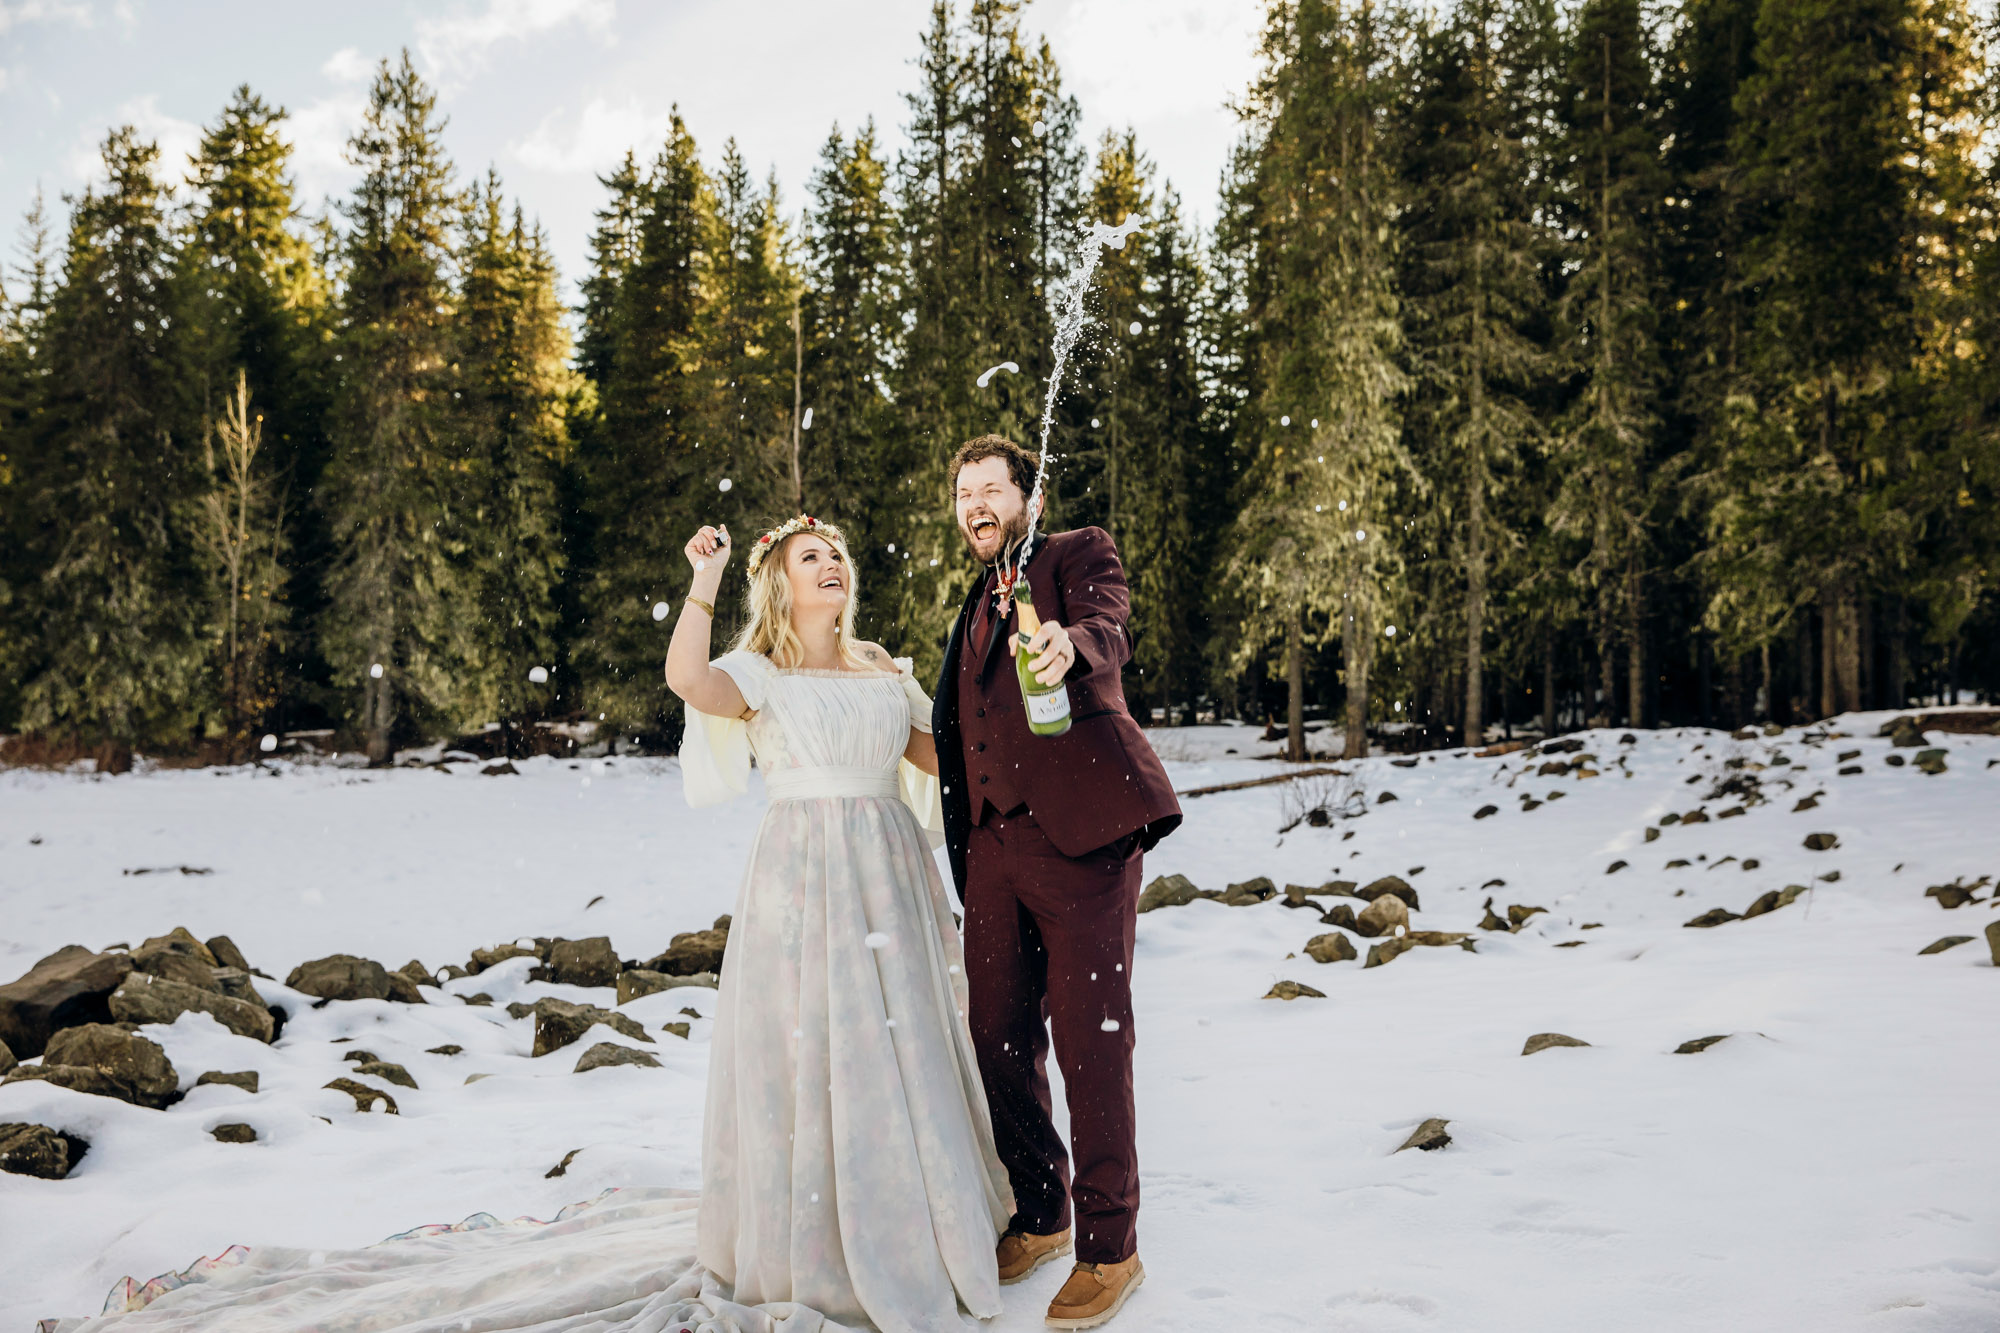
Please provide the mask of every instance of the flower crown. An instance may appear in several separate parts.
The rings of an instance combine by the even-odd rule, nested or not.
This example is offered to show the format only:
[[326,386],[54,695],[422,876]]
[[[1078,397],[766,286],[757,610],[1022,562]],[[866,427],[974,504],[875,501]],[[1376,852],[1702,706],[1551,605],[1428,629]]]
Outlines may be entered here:
[[778,527],[763,534],[752,546],[748,555],[746,577],[754,577],[768,553],[790,536],[803,532],[819,534],[834,542],[844,542],[844,534],[834,525],[822,522],[811,516],[798,515]]

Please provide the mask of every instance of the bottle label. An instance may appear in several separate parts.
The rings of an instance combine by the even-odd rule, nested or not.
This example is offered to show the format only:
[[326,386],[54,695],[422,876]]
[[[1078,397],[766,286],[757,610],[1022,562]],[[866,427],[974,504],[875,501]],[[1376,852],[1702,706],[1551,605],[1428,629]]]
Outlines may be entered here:
[[1059,686],[1051,692],[1039,695],[1031,694],[1025,696],[1026,707],[1031,722],[1039,724],[1055,723],[1070,714],[1070,705],[1066,686]]

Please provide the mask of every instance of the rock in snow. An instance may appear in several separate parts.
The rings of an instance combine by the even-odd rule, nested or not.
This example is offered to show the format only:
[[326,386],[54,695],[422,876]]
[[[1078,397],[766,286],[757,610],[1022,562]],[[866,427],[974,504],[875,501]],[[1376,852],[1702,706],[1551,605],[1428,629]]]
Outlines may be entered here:
[[1395,1151],[1400,1152],[1412,1148],[1424,1151],[1434,1151],[1449,1145],[1453,1141],[1447,1130],[1448,1120],[1440,1118],[1430,1118],[1423,1121]]
[[1589,1047],[1591,1043],[1559,1033],[1547,1032],[1532,1035],[1526,1040],[1521,1055],[1527,1056],[1552,1047]]
[[25,1123],[0,1123],[0,1171],[52,1180],[64,1180],[90,1145],[81,1138],[41,1124]]
[[68,945],[41,959],[24,975],[0,988],[0,1036],[18,1060],[39,1057],[55,1031],[80,1024],[112,1022],[108,1000],[134,965],[129,955],[121,953],[98,953],[79,945]]

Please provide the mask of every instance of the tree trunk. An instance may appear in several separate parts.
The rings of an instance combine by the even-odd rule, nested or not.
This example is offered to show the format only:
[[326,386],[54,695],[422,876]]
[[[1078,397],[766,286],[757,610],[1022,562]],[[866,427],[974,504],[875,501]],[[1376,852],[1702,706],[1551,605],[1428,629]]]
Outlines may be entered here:
[[1850,581],[1841,588],[1836,601],[1837,628],[1836,641],[1838,651],[1834,656],[1837,695],[1840,711],[1850,711],[1862,707],[1859,608],[1859,598]]
[[805,513],[802,473],[802,419],[803,377],[801,297],[795,294],[791,323],[795,336],[794,406],[791,433],[791,467],[794,495],[795,513]]
[[1772,720],[1774,712],[1772,661],[1770,643],[1766,641],[1760,648],[1761,690],[1760,705],[1757,711],[1760,718],[1766,721]]
[[1697,687],[1698,697],[1697,720],[1699,725],[1705,728],[1713,725],[1712,698],[1712,667],[1713,649],[1708,637],[1703,634],[1698,636],[1696,649],[1697,663]]
[[1361,617],[1353,611],[1354,601],[1351,596],[1348,603],[1349,609],[1342,637],[1343,671],[1346,694],[1343,757],[1350,760],[1365,757],[1368,752],[1366,729],[1370,666],[1366,630]]
[[1598,709],[1589,721],[1593,727],[1607,727],[1615,724],[1617,713],[1617,686],[1616,655],[1612,637],[1607,623],[1607,632],[1600,638],[1600,686],[1601,696]]
[[1801,609],[1797,626],[1798,682],[1797,696],[1799,716],[1793,719],[1796,723],[1810,720],[1813,715],[1814,682],[1815,678],[1811,616],[1810,610]]
[[1468,433],[1471,445],[1467,466],[1467,514],[1466,667],[1464,723],[1461,738],[1465,746],[1479,746],[1484,742],[1483,693],[1483,638],[1487,588],[1484,543],[1485,468],[1483,358],[1483,244],[1475,236],[1472,305],[1469,334],[1472,352],[1468,383]]
[[1899,595],[1895,600],[1887,665],[1888,674],[1886,706],[1901,710],[1906,704],[1908,687],[1907,618],[1907,602]]
[[1875,638],[1871,598],[1864,595],[1856,598],[1857,626],[1858,706],[1871,709],[1880,706],[1877,690],[1879,683],[1879,674],[1875,665]]
[[364,684],[363,730],[365,735],[367,756],[371,767],[388,766],[394,758],[392,735],[395,718],[395,703],[392,685],[386,676],[378,677],[371,675]]
[[1837,626],[1838,617],[1835,608],[1836,597],[1830,589],[1822,589],[1818,599],[1820,630],[1820,666],[1819,713],[1822,718],[1834,716],[1839,710],[1837,697],[1834,660],[1836,656]]
[[1636,556],[1628,557],[1626,606],[1627,614],[1626,628],[1628,692],[1626,725],[1635,728],[1645,727],[1646,723],[1646,656],[1644,650],[1644,634],[1643,579]]
[[1556,693],[1556,680],[1555,659],[1556,655],[1555,638],[1553,631],[1545,633],[1542,667],[1542,731],[1545,738],[1554,736],[1558,720]]
[[1304,674],[1302,632],[1303,608],[1295,604],[1286,633],[1288,694],[1287,713],[1287,758],[1294,762],[1303,762],[1306,758],[1303,724],[1304,690]]

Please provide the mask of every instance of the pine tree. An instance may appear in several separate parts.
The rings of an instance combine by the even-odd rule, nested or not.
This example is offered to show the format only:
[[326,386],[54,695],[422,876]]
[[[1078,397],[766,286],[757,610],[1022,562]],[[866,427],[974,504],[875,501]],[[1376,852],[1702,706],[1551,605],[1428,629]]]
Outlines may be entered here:
[[774,181],[758,190],[732,138],[725,144],[721,171],[715,182],[717,237],[709,268],[709,296],[701,323],[701,363],[709,382],[709,414],[702,424],[704,462],[720,477],[732,478],[727,507],[757,523],[767,516],[796,514],[799,499],[790,451],[800,347],[793,325],[797,286]]
[[1403,288],[1409,362],[1415,387],[1407,420],[1442,500],[1426,523],[1444,523],[1441,545],[1454,557],[1428,566],[1462,605],[1463,744],[1484,743],[1490,576],[1520,542],[1524,506],[1500,489],[1543,432],[1529,397],[1549,380],[1552,359],[1541,338],[1546,320],[1541,268],[1549,239],[1536,220],[1534,33],[1517,27],[1521,17],[1479,0],[1422,39],[1412,101],[1406,111],[1402,171],[1411,202],[1404,214]]
[[1618,716],[1617,654],[1622,646],[1627,666],[1625,721],[1632,726],[1645,725],[1647,578],[1657,556],[1652,546],[1663,367],[1657,324],[1660,301],[1659,213],[1668,181],[1659,154],[1662,139],[1647,30],[1638,0],[1588,0],[1571,35],[1567,81],[1564,191],[1575,262],[1559,309],[1569,357],[1583,382],[1559,437],[1564,480],[1551,515],[1556,526],[1584,543],[1578,574],[1593,594],[1604,720]]
[[462,382],[455,429],[466,457],[463,490],[455,509],[463,529],[464,590],[457,611],[467,622],[468,654],[459,682],[470,717],[498,719],[509,756],[530,753],[524,731],[529,720],[555,709],[561,685],[531,679],[533,668],[559,669],[563,577],[567,564],[558,509],[559,479],[570,451],[566,417],[575,397],[575,373],[568,368],[570,341],[556,292],[556,270],[544,236],[526,224],[517,205],[510,222],[504,211],[499,178],[491,172],[469,209],[455,348]]
[[0,544],[0,728],[16,729],[20,706],[20,683],[27,672],[37,633],[28,616],[28,592],[38,573],[36,545],[31,539],[33,514],[25,468],[49,376],[40,345],[50,301],[52,259],[48,221],[40,190],[22,222],[13,295],[9,295],[7,282],[0,276],[0,531],[9,538]]
[[[193,204],[174,279],[178,334],[190,368],[197,432],[209,443],[211,484],[200,525],[210,551],[236,550],[234,577],[215,564],[210,633],[217,648],[222,727],[233,750],[287,697],[302,693],[301,673],[283,671],[281,663],[317,654],[287,631],[295,608],[308,618],[321,613],[329,539],[319,510],[298,500],[315,492],[326,458],[324,375],[318,361],[332,291],[297,215],[295,189],[288,172],[291,149],[280,134],[286,113],[239,86],[215,124],[206,129],[190,166]],[[252,520],[242,501],[254,493],[270,513],[258,513],[257,605],[252,632],[243,633],[241,598],[228,592],[242,581],[242,531],[218,548],[220,513],[235,514],[238,528]],[[263,532],[265,518],[283,512],[283,532]],[[230,467],[253,458],[256,476],[234,475]],[[306,565],[296,578],[288,566],[294,551]],[[256,420],[236,422],[246,400]],[[324,665],[316,663],[303,674],[323,678]],[[230,657],[229,643],[253,657]],[[257,444],[246,451],[247,431],[253,431]]]
[[457,204],[433,95],[405,55],[395,68],[384,61],[373,83],[363,125],[350,142],[349,158],[364,174],[345,210],[348,221],[335,357],[339,376],[328,477],[330,524],[339,553],[330,578],[330,603],[320,628],[323,646],[341,684],[359,694],[353,715],[372,764],[390,763],[399,738],[419,724],[460,719],[454,672],[464,655],[463,582],[456,567],[461,518],[451,510],[463,461],[449,433],[456,379],[451,361],[454,313],[449,278]]
[[194,621],[202,583],[185,531],[185,512],[200,472],[190,441],[174,433],[179,386],[168,286],[172,258],[166,195],[155,175],[157,150],[128,127],[112,131],[103,145],[104,180],[74,202],[60,285],[54,288],[39,339],[48,382],[20,466],[35,583],[24,590],[24,622],[36,628],[22,695],[21,723],[28,729],[102,749],[115,767],[136,743],[186,743],[195,734],[204,683],[205,651]]
[[[681,713],[663,690],[660,674],[670,622],[655,622],[652,608],[663,603],[676,613],[681,547],[699,524],[724,519],[741,542],[756,519],[718,490],[723,474],[710,463],[702,432],[713,416],[712,384],[703,364],[703,329],[719,238],[714,193],[694,142],[677,113],[646,180],[636,252],[611,305],[608,376],[600,387],[600,417],[582,443],[578,461],[594,542],[578,640],[573,649],[587,714],[601,717],[609,737],[635,737],[666,744],[677,739]],[[721,606],[724,634],[734,608]]]
[[1761,606],[1817,601],[1821,625],[1820,710],[1826,714],[1859,705],[1862,608],[1881,571],[1880,484],[1896,444],[1893,433],[1878,429],[1885,393],[1908,354],[1912,296],[1908,244],[1913,181],[1903,159],[1910,148],[1909,98],[1910,6],[1903,0],[1766,0],[1759,12],[1754,70],[1739,89],[1733,153],[1750,225],[1743,277],[1755,294],[1746,332],[1745,362],[1755,386],[1756,420],[1736,452],[1735,476],[1714,522],[1728,581],[1769,590]]
[[900,257],[896,214],[886,192],[888,167],[878,154],[874,127],[870,123],[848,141],[835,129],[824,146],[812,181],[804,228],[803,344],[805,403],[812,413],[811,427],[802,429],[800,468],[807,512],[824,515],[843,525],[856,563],[863,637],[891,639],[898,585],[914,577],[909,534],[936,505],[935,495],[914,495],[906,482],[924,468],[888,392],[900,349]]
[[1346,712],[1345,754],[1366,754],[1371,675],[1381,640],[1389,639],[1402,562],[1396,539],[1406,523],[1394,506],[1417,478],[1400,432],[1398,397],[1405,390],[1392,228],[1396,204],[1395,165],[1384,142],[1384,110],[1394,91],[1391,41],[1372,2],[1273,6],[1264,41],[1265,71],[1252,99],[1263,150],[1255,186],[1260,263],[1248,297],[1257,331],[1258,397],[1245,421],[1257,444],[1226,573],[1240,600],[1242,654],[1258,651],[1275,636],[1284,636],[1289,686],[1289,754],[1302,759],[1305,657],[1310,637],[1340,637]]

